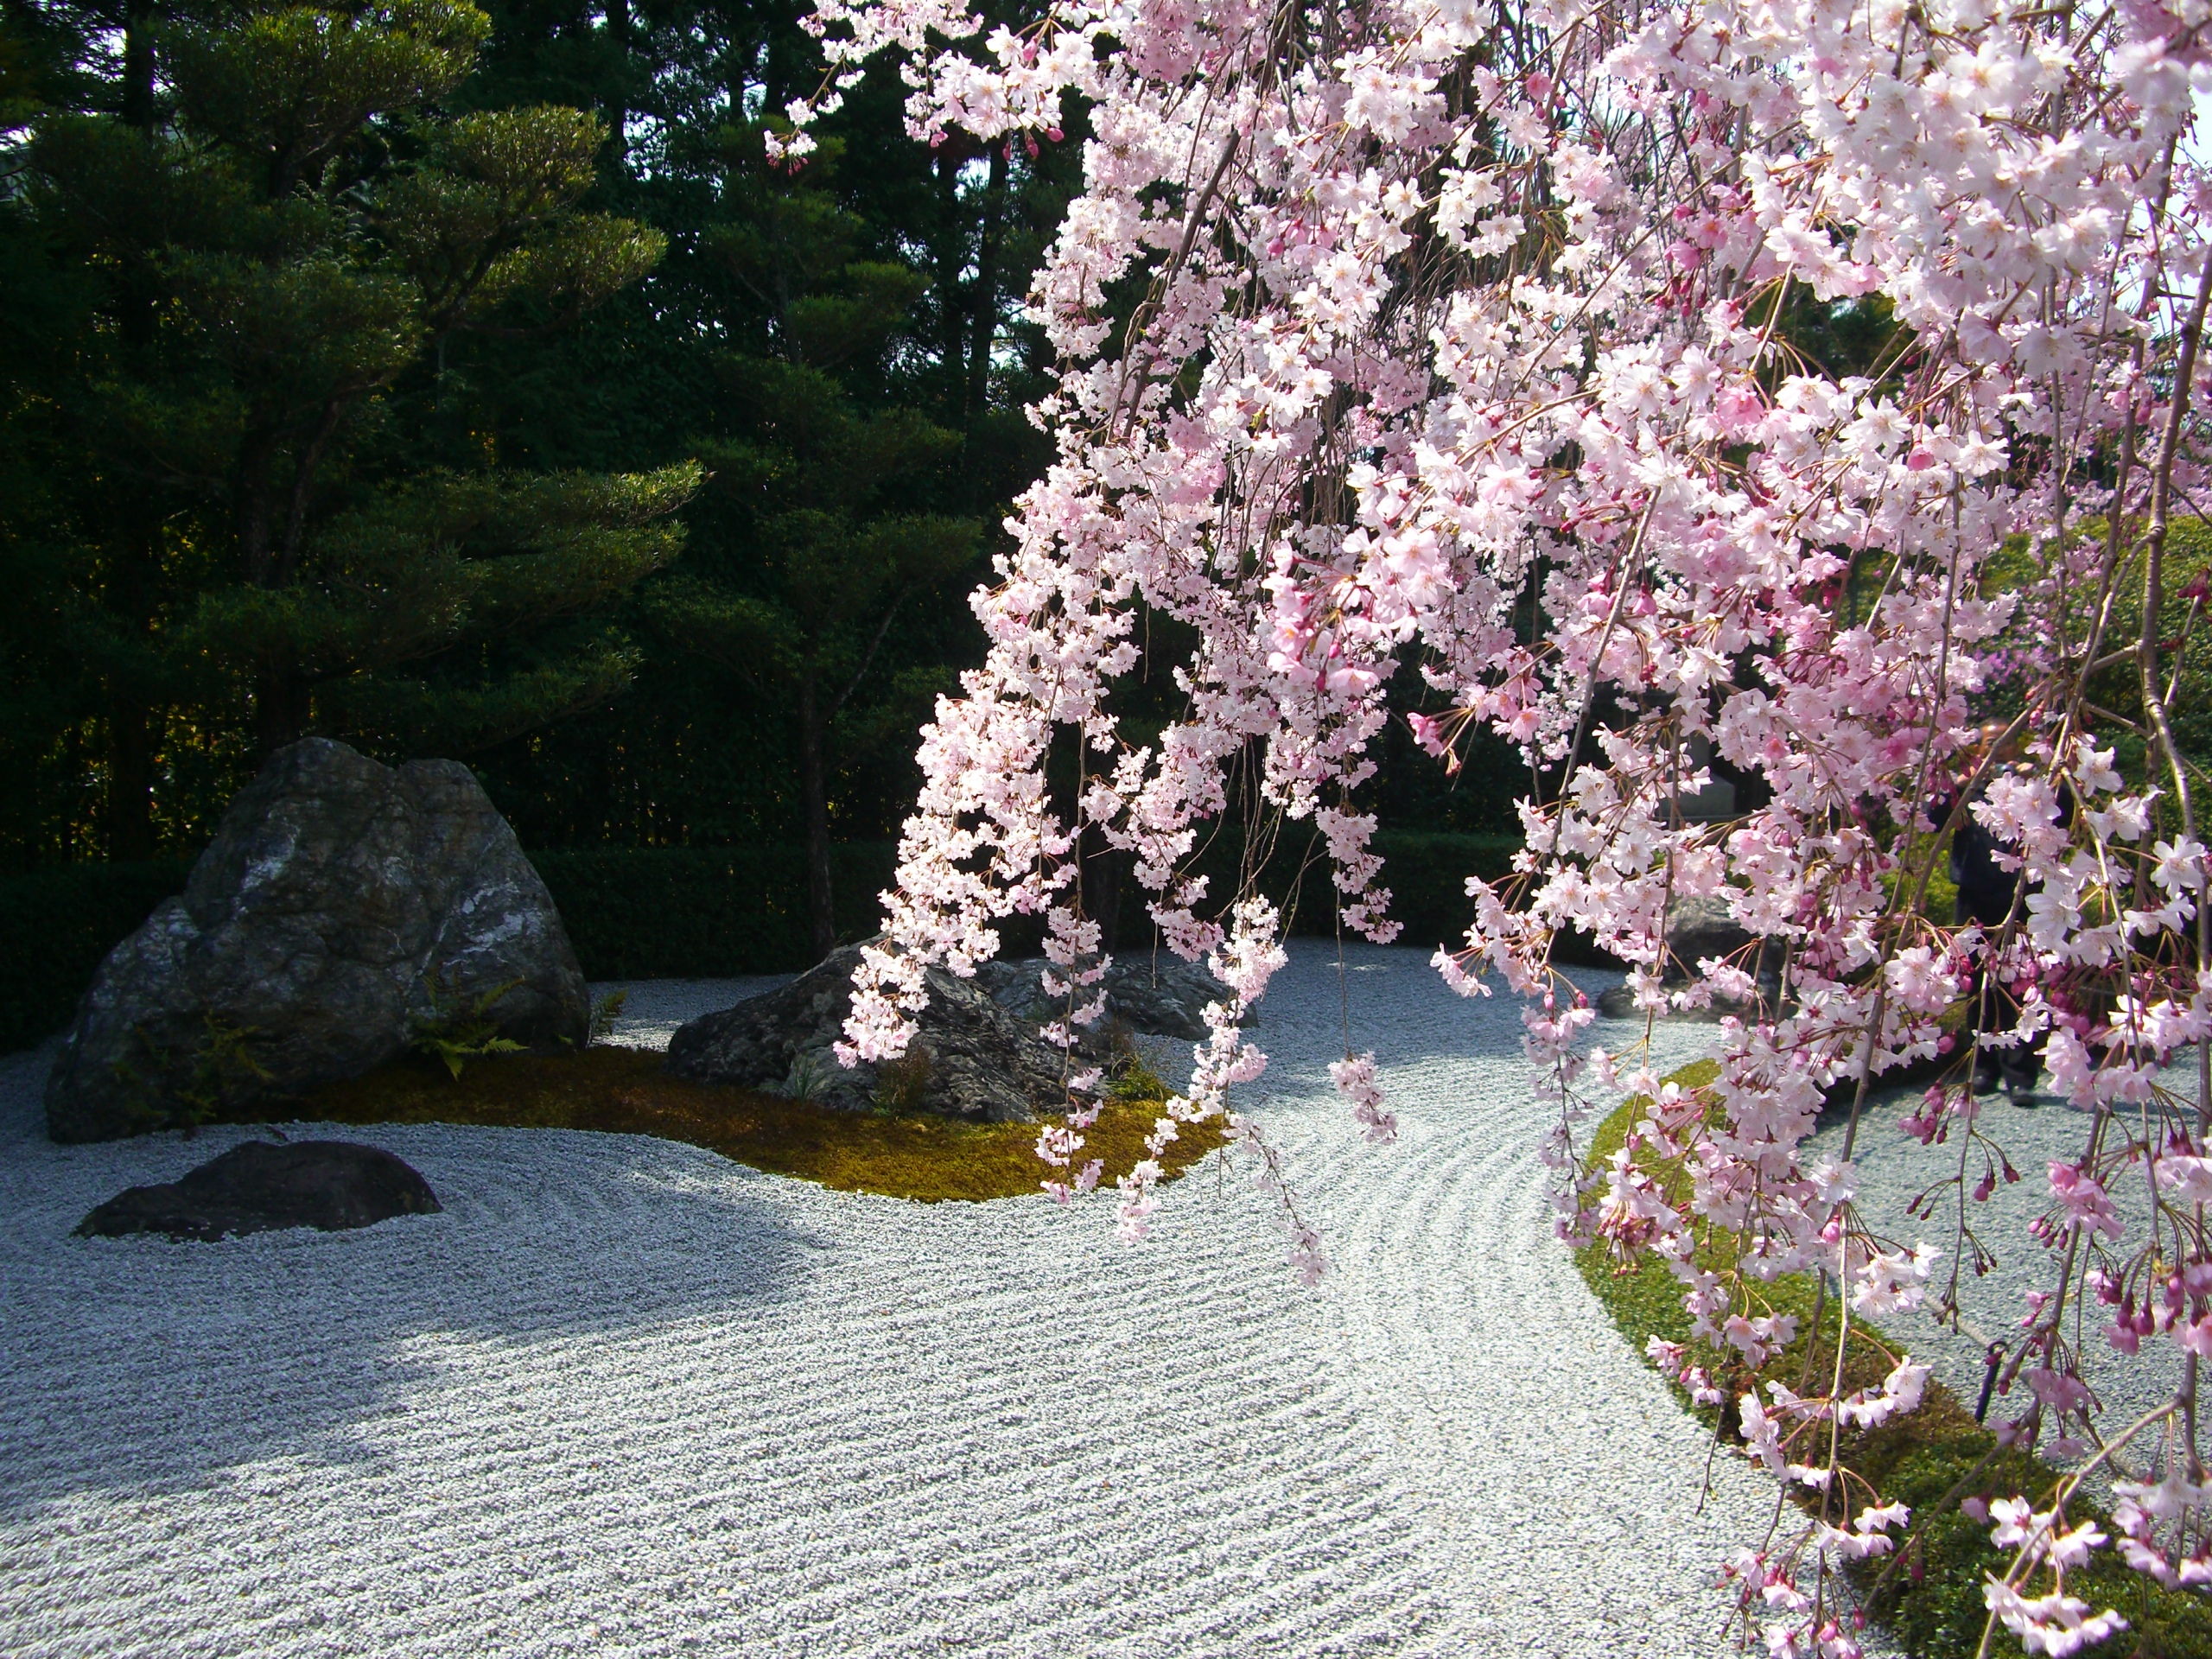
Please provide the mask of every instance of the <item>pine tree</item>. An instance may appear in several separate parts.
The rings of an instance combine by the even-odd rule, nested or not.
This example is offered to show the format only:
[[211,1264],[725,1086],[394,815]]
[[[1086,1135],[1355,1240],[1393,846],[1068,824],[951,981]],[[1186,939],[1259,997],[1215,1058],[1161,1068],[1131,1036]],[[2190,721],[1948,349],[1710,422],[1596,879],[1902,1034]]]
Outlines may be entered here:
[[36,567],[105,738],[107,849],[120,857],[150,849],[155,770],[185,735],[259,755],[313,728],[412,751],[477,745],[606,697],[627,680],[636,651],[605,623],[579,625],[675,556],[682,535],[672,517],[697,486],[693,466],[632,475],[526,473],[482,452],[426,468],[414,430],[436,405],[448,346],[471,335],[532,336],[563,327],[649,270],[664,248],[658,232],[582,207],[608,133],[597,114],[553,105],[466,111],[457,97],[489,26],[485,13],[457,0],[391,0],[362,9],[289,5],[129,10],[111,61],[85,49],[76,95],[34,116],[23,191],[6,207],[7,261],[67,297],[60,337],[8,334],[9,423],[47,458],[38,496],[3,508],[10,564]]
[[874,670],[884,641],[904,609],[973,561],[982,530],[976,520],[927,511],[928,480],[957,456],[961,435],[901,405],[868,407],[840,377],[842,372],[879,366],[887,345],[902,330],[926,279],[903,264],[862,257],[866,226],[830,190],[842,146],[832,141],[797,175],[766,162],[758,126],[728,127],[715,137],[710,156],[719,181],[716,218],[699,238],[702,258],[728,278],[718,366],[740,419],[736,435],[700,444],[726,521],[724,536],[653,597],[653,616],[672,640],[748,679],[787,709],[804,815],[813,952],[825,956],[837,943],[829,851],[832,833],[827,779],[841,734],[867,726],[872,705],[912,706]]

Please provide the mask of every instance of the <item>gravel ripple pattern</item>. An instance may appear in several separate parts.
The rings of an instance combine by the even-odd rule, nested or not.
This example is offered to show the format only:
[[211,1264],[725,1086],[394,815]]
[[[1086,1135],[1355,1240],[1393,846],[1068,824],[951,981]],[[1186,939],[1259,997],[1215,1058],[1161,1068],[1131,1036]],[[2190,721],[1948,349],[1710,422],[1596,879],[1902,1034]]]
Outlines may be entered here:
[[[1262,1011],[1272,1067],[1251,1093],[1334,1264],[1319,1291],[1291,1280],[1269,1204],[1241,1169],[1207,1166],[1168,1188],[1153,1243],[1116,1245],[1109,1202],[920,1205],[786,1181],[652,1138],[435,1126],[324,1130],[384,1145],[423,1171],[446,1210],[348,1234],[293,1231],[204,1245],[70,1236],[85,1211],[125,1185],[174,1179],[250,1130],[62,1148],[43,1139],[37,1096],[50,1050],[0,1060],[0,1650],[13,1656],[996,1655],[1709,1655],[1730,1650],[1713,1564],[1771,1517],[1772,1487],[1726,1456],[1699,1505],[1708,1439],[1612,1330],[1552,1237],[1513,1005],[1452,997],[1415,951],[1358,950],[1340,984],[1332,951],[1300,944]],[[1376,1048],[1402,1130],[1396,1147],[1365,1147],[1327,1083],[1347,995],[1354,1035]],[[639,986],[625,1024],[635,1041],[742,988]]]

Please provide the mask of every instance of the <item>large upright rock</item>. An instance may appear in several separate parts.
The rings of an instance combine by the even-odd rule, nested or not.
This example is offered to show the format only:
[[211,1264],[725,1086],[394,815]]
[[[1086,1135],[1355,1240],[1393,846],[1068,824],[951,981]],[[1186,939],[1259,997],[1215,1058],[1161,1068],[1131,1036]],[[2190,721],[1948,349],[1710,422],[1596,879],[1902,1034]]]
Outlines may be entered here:
[[56,1061],[46,1090],[49,1134],[64,1142],[111,1138],[365,1073],[404,1052],[423,1027],[480,1007],[503,1035],[539,1049],[587,1040],[589,1000],[577,960],[547,890],[473,774],[458,762],[427,760],[391,770],[334,741],[311,738],[279,752],[232,804],[181,897],[167,901],[101,964]]
[[838,950],[789,985],[684,1024],[671,1039],[665,1069],[677,1076],[804,1096],[839,1109],[857,1110],[878,1105],[988,1122],[1021,1122],[1053,1109],[1063,1098],[1063,1056],[1003,1009],[976,983],[932,967],[926,974],[929,1004],[906,1058],[884,1067],[842,1068],[831,1051],[849,1014],[858,945]]

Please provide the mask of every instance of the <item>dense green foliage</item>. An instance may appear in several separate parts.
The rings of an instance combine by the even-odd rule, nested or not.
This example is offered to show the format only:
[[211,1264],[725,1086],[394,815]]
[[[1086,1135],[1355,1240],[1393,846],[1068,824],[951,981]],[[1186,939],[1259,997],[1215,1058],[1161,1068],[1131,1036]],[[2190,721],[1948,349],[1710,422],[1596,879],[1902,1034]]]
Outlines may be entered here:
[[[391,0],[375,6],[275,0],[0,0],[0,871],[191,856],[267,747],[305,729],[342,737],[385,760],[455,754],[474,767],[527,846],[575,853],[574,889],[546,862],[594,972],[727,972],[786,965],[870,925],[891,839],[913,801],[915,729],[983,645],[964,599],[1006,542],[1005,507],[1050,457],[1022,409],[1049,387],[1050,355],[1020,302],[1075,186],[1086,114],[1069,108],[1061,143],[922,144],[906,137],[894,68],[857,88],[798,174],[765,163],[762,116],[817,84],[820,60],[791,0]],[[1408,940],[1433,944],[1464,923],[1464,875],[1502,874],[1529,775],[1504,743],[1478,734],[1460,772],[1447,778],[1394,721],[1362,798],[1380,813]],[[1327,885],[1305,870],[1307,831],[1290,825],[1262,887],[1299,903],[1301,931],[1333,928]],[[1087,865],[1088,895],[1126,951],[1150,937],[1123,859]],[[1182,694],[1149,660],[1175,628],[1150,618],[1147,660],[1116,694],[1142,728],[1177,718]],[[1884,318],[1791,317],[1812,350],[1884,350]],[[1235,893],[1246,851],[1241,798],[1200,858],[1218,897]],[[711,850],[715,860],[591,863],[609,849]],[[113,916],[97,904],[54,938],[114,938]],[[1392,696],[1402,711],[1433,700],[1408,656]],[[1505,837],[1474,856],[1424,833]],[[97,950],[55,970],[73,997]]]
[[[2157,636],[2158,658],[2176,744],[2186,763],[2200,810],[2212,775],[2203,769],[2203,757],[2212,756],[2212,670],[2206,665],[2212,630],[2204,625],[2209,583],[2212,583],[2212,527],[2202,517],[2177,518],[2169,529],[2161,575]],[[2116,585],[2106,618],[2103,646],[2108,652],[2139,644],[2143,632],[2144,581],[2139,558],[2128,561],[2126,580]],[[2107,670],[2092,679],[2089,696],[2099,707],[2142,728],[2145,706],[2139,664],[2132,660]],[[2150,747],[2147,729],[2130,730],[2111,722],[2120,763],[2132,776],[2164,782]],[[2086,587],[2068,597],[2078,628],[2085,633],[2102,605],[2102,595]],[[2084,524],[2081,536],[2090,543],[2101,543],[2108,532],[2108,521],[2099,518]],[[2170,830],[2180,822],[2169,786],[2160,811]]]
[[437,410],[455,396],[448,365],[471,337],[534,338],[564,326],[634,283],[661,258],[666,236],[631,219],[586,207],[608,132],[597,113],[538,101],[486,111],[458,104],[492,20],[465,0],[407,0],[371,10],[295,4],[130,9],[118,42],[103,12],[58,5],[10,12],[10,43],[28,36],[46,49],[0,227],[20,305],[0,332],[0,449],[9,454],[0,567],[12,595],[11,677],[22,697],[0,724],[33,766],[94,762],[98,810],[58,824],[36,794],[16,835],[33,842],[93,828],[111,855],[133,858],[190,837],[161,780],[179,747],[214,783],[311,729],[410,753],[466,747],[531,728],[624,685],[635,655],[602,617],[609,603],[674,557],[683,537],[672,518],[699,483],[688,459],[648,471],[508,466],[485,448],[436,441]]
[[905,138],[895,73],[855,95],[831,137],[867,164],[782,175],[760,161],[758,115],[812,86],[819,62],[791,5],[325,4],[231,0],[45,4],[0,3],[0,571],[13,601],[0,627],[0,866],[193,851],[262,752],[303,729],[341,736],[390,760],[431,753],[467,758],[531,842],[557,845],[787,843],[884,836],[904,816],[914,726],[980,645],[962,601],[1007,503],[1044,458],[1020,407],[1042,387],[1040,344],[1015,307],[1073,178],[1073,145],[982,154]]
[[[856,88],[798,174],[765,163],[762,115],[817,85],[820,59],[791,0],[397,0],[372,7],[279,0],[0,0],[0,870],[193,855],[267,747],[303,729],[343,737],[383,759],[459,755],[532,848],[806,849],[791,925],[814,951],[871,912],[877,856],[830,849],[893,837],[913,799],[915,729],[983,645],[964,600],[1005,541],[1005,507],[1050,456],[1022,409],[1049,387],[1050,355],[1020,303],[1075,186],[1086,114],[1070,107],[1060,143],[929,146],[906,137],[895,68]],[[1512,836],[1529,775],[1506,745],[1484,737],[1449,779],[1393,723],[1364,796],[1390,830]],[[1118,696],[1154,725],[1178,717],[1180,692],[1147,663]],[[1107,856],[1092,902],[1143,937],[1143,913]],[[1446,899],[1400,915],[1459,915],[1460,871],[1423,870]],[[1231,825],[1205,855],[1231,893],[1243,846]],[[1402,709],[1432,698],[1409,662],[1392,692]]]
[[718,665],[762,701],[789,705],[805,835],[810,941],[816,957],[834,948],[836,935],[826,772],[835,727],[849,708],[863,730],[876,709],[904,735],[896,687],[871,684],[881,645],[903,609],[970,565],[982,538],[980,522],[927,511],[935,481],[959,455],[961,435],[909,405],[870,408],[836,377],[840,365],[875,357],[928,284],[906,264],[862,257],[866,224],[828,190],[843,146],[832,140],[798,178],[766,162],[758,128],[721,133],[709,158],[716,170],[721,214],[700,237],[710,265],[724,276],[722,332],[734,345],[716,359],[740,429],[707,445],[719,494],[745,555],[741,561],[699,557],[647,600],[652,622],[679,649]]

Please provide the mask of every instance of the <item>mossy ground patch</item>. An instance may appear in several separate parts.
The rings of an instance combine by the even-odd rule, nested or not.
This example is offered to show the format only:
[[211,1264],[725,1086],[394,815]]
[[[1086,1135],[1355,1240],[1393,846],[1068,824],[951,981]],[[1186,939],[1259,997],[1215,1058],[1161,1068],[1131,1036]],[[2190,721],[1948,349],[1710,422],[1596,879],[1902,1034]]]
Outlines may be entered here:
[[[1960,1496],[2047,1496],[2057,1472],[2012,1449],[1997,1450],[1994,1436],[1943,1383],[1931,1379],[1919,1410],[1842,1439],[1840,1459],[1889,1502],[1904,1502],[1914,1510],[1916,1531],[1898,1568],[1889,1573],[1873,1605],[1897,1643],[1915,1659],[1972,1659],[1986,1618],[1981,1585],[2010,1563],[1989,1541],[1989,1528],[1950,1508],[1937,1516],[1926,1514],[1988,1456],[1990,1460]],[[1821,1393],[1835,1380],[1836,1300],[1824,1299],[1821,1327],[1813,1329],[1816,1288],[1804,1275],[1785,1275],[1764,1289],[1768,1311],[1795,1313],[1802,1325],[1796,1342],[1759,1371],[1692,1339],[1679,1284],[1662,1261],[1650,1254],[1621,1272],[1601,1243],[1576,1253],[1581,1275],[1638,1352],[1652,1335],[1685,1344],[1731,1396],[1727,1408],[1695,1411],[1715,1432],[1734,1439],[1735,1399],[1771,1380]],[[2212,1659],[2212,1601],[2188,1591],[2169,1591],[2129,1569],[2107,1548],[2067,1577],[2068,1590],[2098,1608],[2114,1607],[2131,1622],[2114,1639],[2083,1651],[2095,1659]],[[1844,1391],[1878,1384],[1903,1347],[1862,1319],[1854,1319],[1841,1375]],[[1591,1139],[1593,1157],[1603,1161],[1620,1148],[1649,1103],[1634,1097],[1609,1116]],[[1640,1165],[1678,1204],[1687,1197],[1688,1178],[1679,1164],[1645,1160]],[[1685,1069],[1669,1079],[1690,1089],[1711,1084],[1719,1071],[1709,1060]],[[1725,1236],[1700,1244],[1699,1261],[1717,1268],[1733,1254]],[[2091,1504],[2076,1499],[2068,1509],[2074,1519],[2095,1519],[2110,1533],[2109,1521]],[[2018,1656],[2020,1643],[2000,1626],[1990,1652]],[[1878,1559],[1853,1575],[1866,1590],[1889,1564]]]
[[[1049,1170],[1035,1155],[1036,1124],[971,1124],[934,1116],[848,1112],[729,1086],[695,1083],[666,1074],[658,1052],[609,1046],[561,1056],[493,1056],[473,1061],[456,1079],[435,1060],[412,1056],[361,1078],[331,1085],[300,1100],[275,1103],[230,1121],[442,1123],[649,1135],[701,1147],[753,1167],[836,1188],[925,1201],[979,1201],[1036,1192]],[[1103,1185],[1135,1167],[1157,1112],[1146,1100],[1116,1099],[1106,1103],[1081,1155],[1104,1160]],[[1169,1174],[1179,1173],[1222,1145],[1215,1126],[1187,1127],[1160,1162]]]

